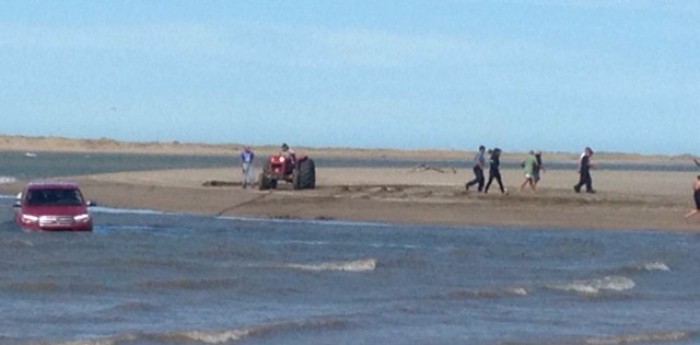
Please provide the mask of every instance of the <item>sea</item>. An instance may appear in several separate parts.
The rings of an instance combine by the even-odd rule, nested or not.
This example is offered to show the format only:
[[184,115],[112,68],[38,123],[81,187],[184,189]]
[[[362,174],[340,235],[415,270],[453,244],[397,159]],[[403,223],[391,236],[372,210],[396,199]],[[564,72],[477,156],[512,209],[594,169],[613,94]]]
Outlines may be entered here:
[[[408,224],[205,216],[144,209],[126,209],[102,205],[92,209],[96,228],[90,233],[23,232],[12,223],[14,195],[0,196],[0,345],[51,345],[364,344],[398,345],[411,344],[557,345],[700,344],[700,234],[642,230],[598,230],[574,228],[548,229],[516,227],[414,225]],[[29,171],[3,166],[0,170],[6,181],[43,176],[67,156],[50,159],[39,156],[23,158],[45,170]],[[84,161],[124,159],[111,170],[138,170],[137,164],[156,166],[157,158],[129,164],[131,157],[91,158]],[[67,177],[100,166],[82,163],[76,157],[63,172]],[[163,166],[175,167],[174,157]]]

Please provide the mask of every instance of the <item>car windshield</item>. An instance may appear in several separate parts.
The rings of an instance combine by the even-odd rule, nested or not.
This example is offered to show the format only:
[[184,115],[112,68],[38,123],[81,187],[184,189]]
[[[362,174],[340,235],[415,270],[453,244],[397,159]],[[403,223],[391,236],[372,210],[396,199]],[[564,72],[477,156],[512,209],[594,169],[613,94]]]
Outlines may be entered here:
[[49,189],[33,189],[27,192],[27,205],[81,205],[83,202],[82,196],[79,190],[70,188],[53,188]]

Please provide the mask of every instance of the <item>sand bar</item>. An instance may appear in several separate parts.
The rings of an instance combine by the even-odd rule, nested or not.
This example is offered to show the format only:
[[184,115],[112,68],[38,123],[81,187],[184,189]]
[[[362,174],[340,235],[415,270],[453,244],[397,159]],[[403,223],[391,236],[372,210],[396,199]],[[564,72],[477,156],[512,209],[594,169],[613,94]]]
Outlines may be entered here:
[[[597,194],[576,193],[571,189],[578,177],[574,170],[549,170],[545,172],[537,192],[518,190],[523,178],[520,169],[507,169],[502,172],[509,195],[501,195],[496,186],[492,186],[489,195],[465,191],[464,182],[472,178],[472,172],[466,168],[436,170],[416,168],[318,168],[316,190],[295,191],[285,184],[273,192],[241,188],[239,169],[231,168],[123,172],[64,178],[80,182],[87,197],[107,206],[189,212],[210,215],[242,216],[275,218],[328,219],[385,222],[478,226],[482,225],[545,228],[640,229],[680,231],[700,231],[700,217],[687,223],[682,216],[692,205],[692,182],[698,172],[668,172],[601,170],[592,172]],[[133,145],[146,152],[169,153],[184,151],[192,153],[193,148],[182,149],[182,144],[157,145],[156,149],[147,145],[115,143],[102,139],[102,148],[109,152],[118,152],[126,146]],[[654,162],[677,159],[672,157],[641,157],[628,155],[611,157],[616,160],[647,161]],[[359,150],[351,153],[363,157],[391,156],[392,151],[375,150]],[[25,181],[0,185],[0,193],[12,194],[20,191]],[[70,145],[61,146],[62,141],[50,141],[54,148],[74,149],[76,145],[94,146],[94,142],[69,141]],[[22,137],[21,143],[11,147],[19,150],[32,139]],[[30,145],[36,149],[48,144],[42,139]],[[415,158],[426,152],[402,152]],[[210,181],[225,182],[217,186],[204,186]],[[340,154],[335,150],[325,151],[317,149],[329,155]],[[449,156],[456,153],[449,151],[442,154]],[[575,154],[562,154],[566,158]]]
[[[189,212],[212,215],[345,220],[456,225],[485,225],[552,228],[638,229],[693,231],[700,230],[700,218],[687,223],[682,216],[691,205],[689,181],[694,177],[692,173],[662,172],[599,171],[594,174],[598,194],[574,193],[571,187],[576,180],[576,173],[569,171],[549,171],[545,173],[538,192],[520,191],[521,173],[517,170],[504,170],[503,175],[509,194],[503,196],[493,185],[488,195],[464,191],[463,182],[472,176],[467,172],[447,173],[380,168],[327,169],[319,168],[316,190],[295,191],[284,183],[275,191],[260,191],[256,189],[241,189],[236,169],[209,169],[114,173],[70,178],[80,183],[88,197],[108,206]],[[0,186],[0,193],[16,193],[23,182]],[[220,186],[203,186],[208,181],[227,182]]]

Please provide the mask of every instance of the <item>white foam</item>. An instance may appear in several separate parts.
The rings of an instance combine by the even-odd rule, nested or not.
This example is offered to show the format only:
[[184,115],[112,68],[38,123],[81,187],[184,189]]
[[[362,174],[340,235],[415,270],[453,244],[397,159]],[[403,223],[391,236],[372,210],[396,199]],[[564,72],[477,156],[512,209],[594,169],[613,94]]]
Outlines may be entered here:
[[639,334],[630,334],[605,337],[594,337],[586,339],[585,344],[592,345],[612,345],[635,344],[639,343],[662,342],[679,341],[684,340],[690,337],[689,332],[675,331],[665,332]]
[[155,227],[144,225],[127,225],[111,226],[107,226],[97,225],[96,229],[108,231],[114,230],[116,229],[120,231],[144,231],[153,230],[154,228]]
[[661,262],[653,262],[649,263],[641,264],[640,269],[642,269],[648,271],[671,271],[671,269],[665,263]]
[[218,344],[231,342],[240,340],[250,335],[251,331],[250,329],[242,329],[238,330],[210,331],[195,331],[185,332],[181,334],[182,336],[198,342],[209,344]]
[[8,176],[0,176],[0,184],[7,184],[16,182],[18,180],[14,177]]
[[46,343],[48,345],[113,345],[137,342],[142,339],[154,339],[168,343],[180,343],[184,342],[188,343],[193,342],[207,344],[230,344],[241,340],[247,337],[269,333],[289,329],[293,330],[295,329],[333,327],[344,322],[336,318],[320,318],[322,319],[283,322],[249,326],[251,327],[215,330],[196,330],[174,331],[162,333],[127,333],[119,335]]
[[506,293],[519,296],[524,296],[528,295],[528,293],[527,289],[520,287],[515,287],[511,288],[507,288],[505,289]]
[[486,299],[501,298],[506,298],[527,296],[528,292],[526,288],[520,287],[508,287],[504,288],[499,288],[493,289],[489,288],[483,289],[471,289],[455,291],[450,293],[449,296],[451,298],[462,299],[478,299],[482,298]]
[[86,339],[82,339],[63,342],[55,343],[51,344],[58,345],[113,345],[125,342],[135,341],[138,337],[134,334],[125,334],[123,335],[102,338]]
[[311,271],[335,271],[358,272],[366,272],[375,270],[377,261],[373,257],[368,259],[364,259],[349,261],[327,262],[315,264],[299,264],[295,263],[282,265],[280,267]]
[[136,209],[116,208],[97,206],[90,208],[91,212],[99,213],[112,214],[127,214],[150,215],[161,215],[170,214],[164,212],[155,210],[147,209]]
[[607,277],[588,280],[580,280],[569,283],[557,284],[552,285],[551,288],[564,291],[568,291],[586,294],[597,294],[603,291],[614,291],[619,292],[633,289],[636,285],[633,280],[622,276],[611,276]]

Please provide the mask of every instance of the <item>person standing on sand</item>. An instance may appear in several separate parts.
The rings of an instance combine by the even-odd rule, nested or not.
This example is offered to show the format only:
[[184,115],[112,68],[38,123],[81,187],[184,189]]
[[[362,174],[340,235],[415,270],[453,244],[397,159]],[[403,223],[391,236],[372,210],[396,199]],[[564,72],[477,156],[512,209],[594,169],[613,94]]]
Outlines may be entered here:
[[245,146],[243,151],[241,152],[240,157],[242,169],[242,187],[245,189],[249,185],[253,186],[254,182],[253,163],[255,156],[253,150],[249,146]]
[[521,192],[527,184],[531,187],[533,191],[536,191],[536,185],[534,172],[536,168],[537,164],[537,160],[534,154],[534,151],[530,151],[525,159],[522,164],[524,171],[525,179],[523,183],[521,184],[520,188]]
[[485,165],[485,150],[486,152],[485,146],[481,145],[473,160],[474,162],[473,170],[475,177],[474,179],[465,184],[467,192],[472,185],[478,184],[478,192],[482,192],[484,185],[485,180],[484,178],[483,169]]
[[698,175],[693,185],[694,195],[695,207],[696,208],[691,210],[685,215],[685,219],[687,219],[699,213],[700,213],[700,175]]
[[573,187],[576,193],[579,193],[582,186],[586,185],[586,193],[595,193],[595,191],[592,187],[592,178],[590,174],[590,170],[594,165],[591,160],[594,153],[590,147],[586,147],[579,161],[578,169],[580,176],[579,182]]
[[540,179],[540,173],[545,171],[544,170],[542,159],[542,152],[538,150],[536,151],[535,151],[534,155],[536,159],[536,165],[534,166],[533,173],[533,178],[535,187],[536,187]]
[[489,179],[484,191],[485,194],[488,193],[490,186],[494,179],[498,182],[500,189],[502,194],[507,194],[507,192],[503,185],[500,170],[500,159],[501,149],[497,148],[493,148],[495,149],[489,151],[490,154]]

